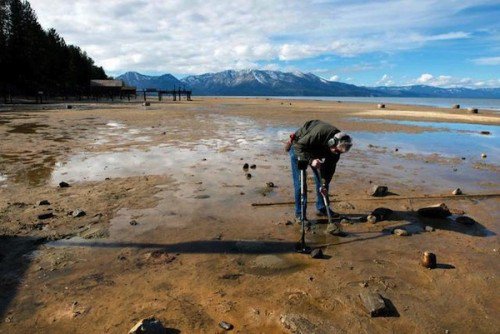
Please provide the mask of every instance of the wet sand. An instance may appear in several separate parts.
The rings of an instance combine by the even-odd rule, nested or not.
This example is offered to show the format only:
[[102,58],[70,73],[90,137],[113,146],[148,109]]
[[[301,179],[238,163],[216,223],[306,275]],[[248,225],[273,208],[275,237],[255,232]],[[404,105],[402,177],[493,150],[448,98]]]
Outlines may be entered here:
[[[478,222],[470,227],[448,219],[422,219],[414,212],[420,207],[441,202],[437,199],[414,199],[426,195],[448,195],[459,186],[465,194],[500,194],[498,129],[500,118],[495,112],[481,111],[477,116],[461,110],[389,105],[385,111],[375,110],[373,105],[328,101],[198,98],[191,102],[154,102],[147,108],[138,103],[74,104],[70,111],[59,105],[14,108],[0,113],[0,277],[0,333],[125,333],[140,319],[154,315],[173,333],[224,333],[217,323],[224,321],[234,324],[234,333],[394,333],[495,333],[500,326],[498,294],[498,235],[499,197],[444,199],[454,215],[466,214]],[[289,161],[281,146],[288,134],[310,119],[323,119],[354,135],[355,148],[341,158],[330,190],[334,210],[348,216],[366,215],[377,207],[388,207],[396,212],[389,220],[373,224],[356,222],[342,226],[350,235],[344,238],[323,235],[325,220],[317,220],[306,236],[308,244],[323,248],[326,258],[318,261],[293,251],[300,235],[299,227],[286,223],[293,218],[293,205],[255,207],[250,204],[292,201]],[[358,297],[362,291],[375,291],[392,302],[396,311],[389,317],[369,318]],[[365,192],[374,184],[387,185],[392,194],[379,200],[368,197]],[[436,253],[439,267],[429,271],[418,263],[424,250]],[[394,227],[405,227],[412,235],[401,238],[390,233]],[[73,218],[72,211],[84,210],[87,215]],[[256,169],[242,170],[243,163],[256,164]],[[309,206],[309,219],[315,219],[313,202]],[[40,220],[38,214],[53,213],[52,218]],[[68,188],[57,187],[62,180],[72,185]],[[425,226],[434,226],[435,232],[423,232]],[[273,182],[277,187],[266,188],[266,182]],[[48,200],[50,205],[37,205],[42,200]]]

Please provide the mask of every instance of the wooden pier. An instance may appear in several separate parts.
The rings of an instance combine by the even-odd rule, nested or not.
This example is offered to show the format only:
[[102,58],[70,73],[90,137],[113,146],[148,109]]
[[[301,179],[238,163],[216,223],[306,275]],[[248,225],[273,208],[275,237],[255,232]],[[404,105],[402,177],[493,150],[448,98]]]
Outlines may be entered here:
[[157,95],[158,99],[158,101],[162,101],[163,97],[166,96],[172,96],[172,100],[175,101],[181,101],[183,95],[187,101],[192,101],[191,96],[193,91],[189,90],[184,89],[186,88],[180,89],[182,88],[175,89],[175,88],[172,90],[148,89],[146,89],[141,91],[137,91],[138,94],[142,93],[144,101],[146,101],[148,95]]

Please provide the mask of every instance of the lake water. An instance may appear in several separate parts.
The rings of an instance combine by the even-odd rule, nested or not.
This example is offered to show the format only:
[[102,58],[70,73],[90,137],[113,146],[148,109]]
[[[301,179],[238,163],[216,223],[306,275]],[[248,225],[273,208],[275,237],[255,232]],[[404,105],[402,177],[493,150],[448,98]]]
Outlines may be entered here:
[[[487,109],[500,111],[500,99],[458,98],[414,98],[410,97],[406,98],[392,97],[332,97],[310,96],[240,96],[235,98],[259,98],[282,99],[292,99],[311,100],[332,101],[354,102],[367,103],[375,103],[417,105],[437,107],[444,107],[448,108],[458,103],[462,108],[467,108],[472,107],[480,109]],[[229,96],[224,96],[224,98],[232,98]]]

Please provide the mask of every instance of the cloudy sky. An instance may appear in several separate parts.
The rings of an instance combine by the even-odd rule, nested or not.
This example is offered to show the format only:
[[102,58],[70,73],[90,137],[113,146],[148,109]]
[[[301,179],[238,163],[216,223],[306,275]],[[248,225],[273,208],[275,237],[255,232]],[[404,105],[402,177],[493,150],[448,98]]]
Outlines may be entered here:
[[391,1],[287,0],[100,0],[29,0],[44,28],[55,28],[68,43],[79,45],[112,76],[131,70],[153,75],[170,73],[178,77],[222,70],[255,68],[288,71],[296,70],[313,73],[327,79],[362,85],[392,85],[425,84],[446,87],[458,86],[475,87],[500,87],[500,1],[464,0],[397,0]]

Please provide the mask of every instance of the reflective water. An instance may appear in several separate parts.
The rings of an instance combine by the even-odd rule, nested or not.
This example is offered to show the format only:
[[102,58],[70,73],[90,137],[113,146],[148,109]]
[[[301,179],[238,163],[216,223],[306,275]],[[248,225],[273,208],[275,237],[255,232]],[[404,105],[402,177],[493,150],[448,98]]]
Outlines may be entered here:
[[[383,146],[391,148],[399,148],[399,153],[412,153],[428,155],[431,154],[438,154],[445,157],[454,157],[459,158],[464,157],[468,160],[498,165],[500,164],[500,139],[497,135],[499,132],[500,126],[456,123],[435,122],[399,121],[376,119],[365,119],[353,118],[352,121],[359,122],[370,122],[400,124],[405,125],[416,126],[435,129],[435,131],[426,131],[418,133],[383,132],[379,133],[367,132],[356,132],[354,135],[356,142],[362,145],[371,145]],[[486,159],[481,158],[482,153],[488,154]],[[479,132],[488,131],[490,135],[484,135]]]

